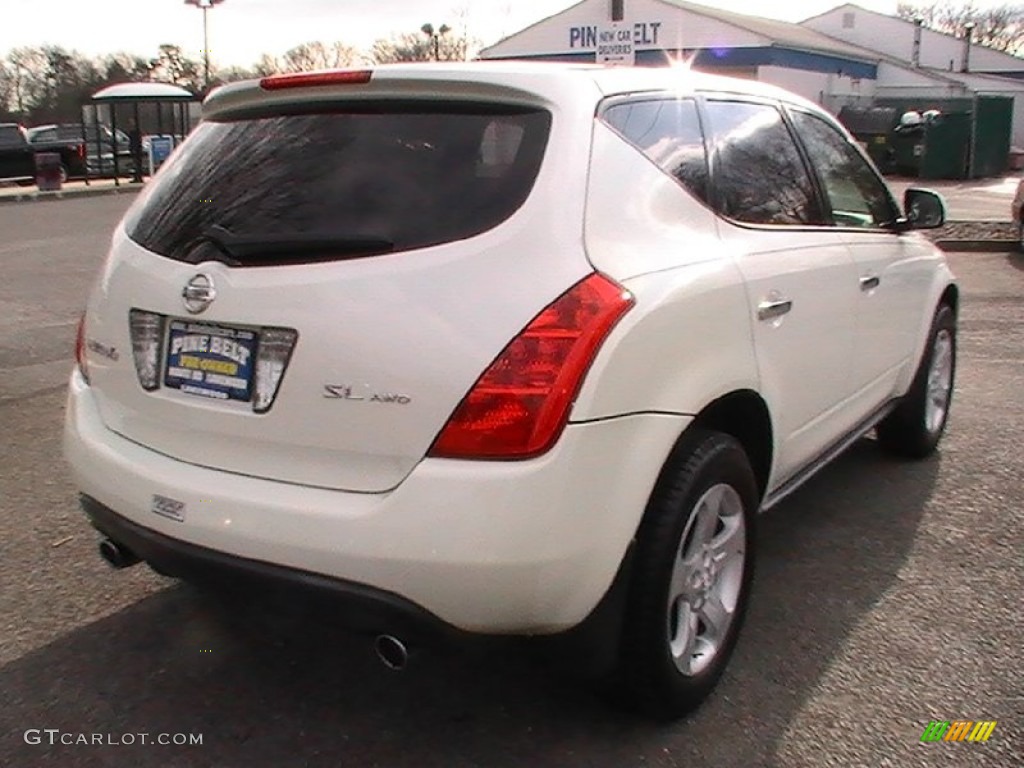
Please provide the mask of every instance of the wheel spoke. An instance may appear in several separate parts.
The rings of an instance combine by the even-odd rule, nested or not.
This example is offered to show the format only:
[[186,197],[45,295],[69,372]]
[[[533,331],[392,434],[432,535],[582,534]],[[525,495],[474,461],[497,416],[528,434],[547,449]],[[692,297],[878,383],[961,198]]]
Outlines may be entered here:
[[694,535],[691,540],[691,551],[710,543],[714,535],[722,508],[726,486],[716,486],[705,495],[697,509]]
[[683,603],[679,605],[679,616],[675,640],[672,645],[672,649],[678,664],[684,671],[689,671],[692,666],[693,657],[698,637],[699,619],[696,613],[687,604]]
[[694,571],[692,564],[688,564],[687,561],[680,560],[676,562],[671,578],[669,588],[669,604],[672,605],[680,599],[688,602],[691,598],[691,583]]
[[732,613],[726,608],[718,594],[713,594],[703,605],[697,613],[705,628],[704,638],[716,648],[721,644],[730,625]]
[[738,556],[742,557],[745,546],[745,533],[741,517],[732,516],[724,519],[725,528],[711,543],[712,554],[716,567],[720,570]]

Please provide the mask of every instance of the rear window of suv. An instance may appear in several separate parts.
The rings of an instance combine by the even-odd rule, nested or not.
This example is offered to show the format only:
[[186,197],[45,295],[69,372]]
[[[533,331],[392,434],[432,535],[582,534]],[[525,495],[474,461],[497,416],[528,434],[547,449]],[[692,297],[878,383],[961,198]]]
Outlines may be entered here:
[[240,267],[330,260],[409,250],[464,239],[494,228],[524,204],[538,174],[550,130],[551,115],[546,110],[474,104],[411,104],[367,105],[317,114],[281,114],[201,123],[154,180],[125,223],[130,237],[142,246],[164,256],[195,263],[212,257]]
[[0,125],[0,146],[6,147],[21,146],[25,143],[21,133],[21,129],[16,125]]

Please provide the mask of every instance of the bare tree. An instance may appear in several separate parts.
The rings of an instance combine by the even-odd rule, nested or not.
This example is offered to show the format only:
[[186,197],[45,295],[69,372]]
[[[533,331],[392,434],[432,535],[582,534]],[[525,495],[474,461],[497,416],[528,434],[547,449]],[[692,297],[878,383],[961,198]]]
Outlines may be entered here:
[[255,65],[254,70],[255,74],[262,77],[281,73],[285,71],[284,66],[279,57],[264,53]]
[[202,72],[203,68],[201,63],[187,57],[179,46],[168,44],[159,45],[159,54],[149,62],[150,78],[158,81],[175,84],[189,89],[197,93],[202,90],[203,82]]
[[57,46],[47,46],[17,48],[9,52],[2,67],[3,75],[0,80],[0,111],[4,111],[20,120],[36,123],[71,121],[77,118],[81,106],[95,90],[108,82],[103,63]]
[[119,52],[104,56],[101,63],[105,78],[108,83],[132,82],[144,81],[149,78],[150,71],[148,61],[143,57],[123,52]]
[[479,42],[464,35],[451,34],[452,30],[445,25],[437,29],[426,23],[418,33],[407,33],[395,35],[388,39],[379,39],[373,44],[370,55],[374,63],[412,62],[437,60],[442,61],[465,61],[469,51],[478,46]]
[[897,15],[906,19],[921,19],[926,27],[962,38],[967,32],[969,24],[973,24],[973,40],[977,44],[1015,55],[1024,53],[1024,4],[1004,5],[980,10],[973,2],[958,4],[947,2],[920,4],[902,2],[897,5]]
[[0,121],[6,122],[10,120],[13,115],[11,111],[14,91],[14,84],[15,82],[13,70],[7,65],[5,61],[0,60]]
[[284,56],[285,71],[296,72],[345,67],[360,63],[362,58],[357,50],[341,42],[327,44],[317,41],[300,45],[287,51]]
[[254,67],[254,74],[261,76],[283,73],[308,71],[356,66],[364,63],[365,57],[356,49],[342,42],[325,43],[320,41],[314,41],[297,46],[289,50],[282,56],[263,54]]
[[45,77],[46,61],[45,56],[39,48],[21,47],[10,50],[7,60],[13,71],[13,102],[15,111],[22,115],[27,115],[28,109],[45,98],[46,90],[46,82]]
[[393,35],[388,39],[380,39],[374,42],[371,51],[371,56],[374,62],[379,64],[399,62],[406,62],[429,61],[433,59],[433,45],[430,39],[425,37],[422,33],[405,33],[400,35]]

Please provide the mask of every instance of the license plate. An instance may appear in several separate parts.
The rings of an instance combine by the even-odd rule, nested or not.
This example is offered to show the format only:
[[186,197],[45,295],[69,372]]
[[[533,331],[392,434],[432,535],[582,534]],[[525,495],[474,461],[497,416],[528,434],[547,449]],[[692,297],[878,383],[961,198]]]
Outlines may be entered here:
[[182,320],[170,321],[164,384],[192,395],[223,400],[249,401],[252,396],[253,375],[258,342],[258,333],[249,330]]

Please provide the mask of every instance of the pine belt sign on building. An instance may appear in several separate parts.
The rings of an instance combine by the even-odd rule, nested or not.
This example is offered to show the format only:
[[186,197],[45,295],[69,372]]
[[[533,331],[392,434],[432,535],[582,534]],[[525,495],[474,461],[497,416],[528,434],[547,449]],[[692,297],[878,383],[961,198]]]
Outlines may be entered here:
[[594,51],[596,63],[634,65],[637,47],[641,46],[648,47],[657,45],[661,22],[640,22],[632,24],[614,22],[601,25],[574,26],[569,28],[569,48],[574,51]]

